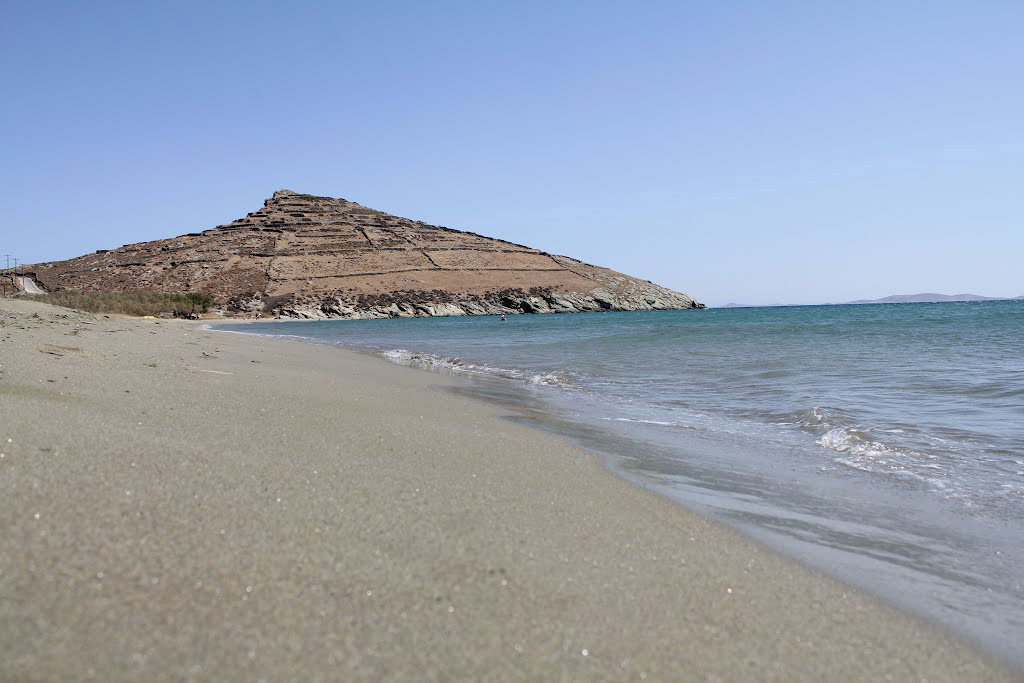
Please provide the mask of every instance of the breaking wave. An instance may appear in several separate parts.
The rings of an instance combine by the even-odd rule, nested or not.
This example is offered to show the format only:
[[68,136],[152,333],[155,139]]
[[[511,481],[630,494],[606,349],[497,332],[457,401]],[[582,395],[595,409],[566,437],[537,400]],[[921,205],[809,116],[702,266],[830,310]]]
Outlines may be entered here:
[[383,357],[397,364],[424,368],[456,374],[498,377],[522,382],[529,385],[546,386],[555,386],[563,388],[579,388],[570,375],[558,371],[540,372],[532,372],[469,361],[456,356],[445,356],[402,349],[390,349],[379,352]]
[[910,449],[901,448],[875,440],[867,433],[858,429],[849,427],[835,427],[824,433],[816,442],[820,446],[843,454],[834,458],[835,463],[865,472],[894,474],[913,477],[937,485],[943,469],[938,456]]

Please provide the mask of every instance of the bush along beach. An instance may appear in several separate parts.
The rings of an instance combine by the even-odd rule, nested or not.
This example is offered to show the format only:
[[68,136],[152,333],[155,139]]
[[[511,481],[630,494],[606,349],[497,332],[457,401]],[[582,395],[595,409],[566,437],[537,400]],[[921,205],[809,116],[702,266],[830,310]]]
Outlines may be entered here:
[[110,313],[134,316],[151,316],[167,315],[178,317],[194,317],[207,312],[212,304],[212,298],[208,293],[198,292],[175,293],[139,290],[120,292],[84,291],[69,289],[31,296],[34,300],[59,306],[95,313]]

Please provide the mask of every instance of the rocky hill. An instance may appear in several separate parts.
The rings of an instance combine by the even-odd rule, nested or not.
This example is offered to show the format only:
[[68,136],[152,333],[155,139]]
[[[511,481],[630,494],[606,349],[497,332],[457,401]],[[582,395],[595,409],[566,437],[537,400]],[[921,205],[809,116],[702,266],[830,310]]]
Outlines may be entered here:
[[204,291],[226,312],[243,313],[262,312],[302,318],[361,318],[704,308],[687,295],[610,270],[505,241],[398,217],[342,199],[299,194],[285,190],[266,200],[264,207],[228,224],[174,238],[127,245],[64,261],[30,265],[22,271],[45,289]]

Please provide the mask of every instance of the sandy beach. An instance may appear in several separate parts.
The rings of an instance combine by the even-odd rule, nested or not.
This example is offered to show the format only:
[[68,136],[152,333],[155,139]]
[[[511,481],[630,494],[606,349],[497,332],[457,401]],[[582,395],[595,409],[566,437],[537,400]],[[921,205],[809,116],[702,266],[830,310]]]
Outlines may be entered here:
[[614,476],[596,458],[560,438],[505,421],[497,409],[442,390],[453,380],[340,349],[205,330],[195,322],[96,316],[24,301],[2,300],[0,315],[0,681],[557,680],[850,680],[953,681],[1020,680],[1017,673],[933,627]]

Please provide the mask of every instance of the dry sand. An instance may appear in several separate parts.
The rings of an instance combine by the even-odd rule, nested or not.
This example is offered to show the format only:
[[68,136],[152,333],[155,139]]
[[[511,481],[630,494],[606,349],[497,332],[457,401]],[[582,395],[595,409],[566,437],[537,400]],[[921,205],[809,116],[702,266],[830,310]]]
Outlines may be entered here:
[[210,680],[214,681],[361,680],[1011,680],[1019,676],[947,635],[608,473],[595,458],[559,438],[501,420],[496,409],[437,390],[447,379],[337,349],[208,331],[193,323],[92,316],[27,302],[2,301],[0,313],[0,680]]

